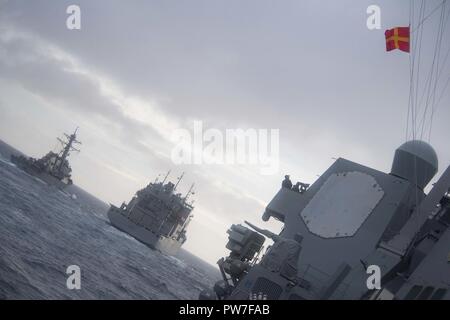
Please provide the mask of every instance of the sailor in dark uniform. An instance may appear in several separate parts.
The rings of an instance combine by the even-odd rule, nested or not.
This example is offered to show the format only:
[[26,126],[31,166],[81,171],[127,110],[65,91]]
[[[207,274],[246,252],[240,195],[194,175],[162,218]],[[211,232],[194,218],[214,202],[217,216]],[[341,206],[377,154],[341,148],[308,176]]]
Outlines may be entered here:
[[285,175],[285,179],[282,182],[282,187],[285,188],[291,189],[292,187],[292,183],[290,179],[290,176],[289,175]]

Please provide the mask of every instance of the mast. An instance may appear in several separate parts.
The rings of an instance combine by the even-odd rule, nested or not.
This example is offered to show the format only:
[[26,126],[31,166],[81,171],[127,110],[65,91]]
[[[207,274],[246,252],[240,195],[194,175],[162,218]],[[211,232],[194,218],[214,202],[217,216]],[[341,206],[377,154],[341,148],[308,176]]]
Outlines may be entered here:
[[78,126],[74,133],[70,135],[69,135],[65,133],[64,134],[68,140],[67,141],[67,142],[59,138],[58,139],[63,145],[64,147],[62,151],[62,153],[60,157],[60,163],[57,169],[59,171],[60,171],[65,161],[70,154],[71,150],[72,151],[80,152],[81,151],[73,147],[74,144],[81,144],[81,142],[77,140],[76,139],[76,135],[78,130]]
[[162,182],[162,184],[163,186],[168,177],[171,171],[172,170],[169,170],[166,175]]
[[185,204],[187,200],[191,194],[194,194],[193,187],[194,189],[195,184],[192,184],[185,197],[184,196],[184,200]]
[[174,189],[175,191],[177,187],[181,181],[184,176],[185,172],[184,171],[180,177],[179,177],[177,182],[175,186],[174,185]]
[[180,235],[184,233],[182,232],[184,232],[191,221],[192,219],[192,215],[189,215],[185,221],[185,222],[180,231],[179,232]]

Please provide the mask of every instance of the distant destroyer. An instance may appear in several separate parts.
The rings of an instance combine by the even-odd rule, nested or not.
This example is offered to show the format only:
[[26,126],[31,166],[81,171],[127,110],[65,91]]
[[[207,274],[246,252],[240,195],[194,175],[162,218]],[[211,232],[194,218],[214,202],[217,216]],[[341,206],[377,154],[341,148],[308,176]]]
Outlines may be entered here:
[[187,239],[186,234],[187,227],[192,219],[193,202],[188,201],[193,192],[193,184],[187,194],[183,197],[180,193],[176,193],[176,189],[183,176],[183,174],[178,180],[176,185],[171,182],[165,183],[169,174],[167,175],[162,182],[155,181],[143,189],[137,192],[128,204],[124,203],[119,207],[112,205],[108,213],[108,217],[112,225],[118,229],[127,233],[148,246],[169,255],[175,255]]
[[[229,239],[227,247],[231,252],[228,257],[220,259],[218,263],[224,279],[216,283],[214,290],[206,290],[200,295],[200,299],[218,299],[245,300],[260,297],[270,300],[362,299],[379,300],[430,300],[450,299],[450,166],[445,170],[427,194],[424,190],[439,169],[437,155],[431,146],[423,141],[413,140],[405,143],[396,150],[391,170],[389,174],[340,158],[311,185],[299,184],[299,188],[292,186],[289,176],[285,177],[282,187],[267,207],[262,217],[263,222],[273,218],[285,224],[279,236],[246,222],[250,229],[241,225],[232,225],[228,231]],[[275,241],[259,260],[265,237]],[[380,272],[378,281],[370,281],[376,266]]]
[[73,151],[79,152],[80,151],[73,146],[76,144],[82,144],[77,139],[77,128],[73,134],[64,134],[66,138],[62,139],[58,138],[58,141],[62,144],[62,149],[57,153],[51,151],[41,158],[37,159],[20,155],[11,155],[11,161],[24,171],[42,180],[51,185],[54,185],[60,188],[64,188],[68,185],[72,185],[73,183],[71,175],[72,171],[68,158]]

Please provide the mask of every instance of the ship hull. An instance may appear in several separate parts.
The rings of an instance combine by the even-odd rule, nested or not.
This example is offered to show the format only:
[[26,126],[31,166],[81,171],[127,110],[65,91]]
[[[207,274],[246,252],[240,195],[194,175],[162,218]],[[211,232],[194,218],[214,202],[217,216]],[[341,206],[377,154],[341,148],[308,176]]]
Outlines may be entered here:
[[108,213],[108,217],[110,221],[112,226],[128,234],[151,248],[159,251],[165,254],[170,255],[176,255],[182,245],[182,242],[172,238],[168,238],[154,233],[147,229],[135,223],[126,217],[123,210],[112,205]]
[[65,189],[68,185],[60,180],[30,164],[25,160],[21,157],[17,156],[11,156],[11,162],[13,163],[19,168],[25,172],[41,180],[50,185],[55,186],[60,189]]

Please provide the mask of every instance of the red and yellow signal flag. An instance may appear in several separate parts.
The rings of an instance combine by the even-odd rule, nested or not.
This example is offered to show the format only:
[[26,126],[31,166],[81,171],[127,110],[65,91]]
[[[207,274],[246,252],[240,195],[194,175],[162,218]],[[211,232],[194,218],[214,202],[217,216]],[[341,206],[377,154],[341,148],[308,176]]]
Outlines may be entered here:
[[410,27],[396,27],[385,31],[386,43],[386,51],[390,51],[396,49],[406,52],[410,52]]

